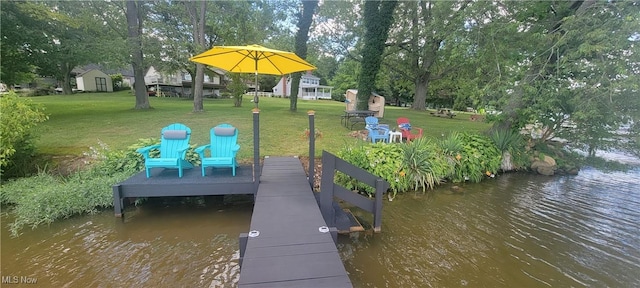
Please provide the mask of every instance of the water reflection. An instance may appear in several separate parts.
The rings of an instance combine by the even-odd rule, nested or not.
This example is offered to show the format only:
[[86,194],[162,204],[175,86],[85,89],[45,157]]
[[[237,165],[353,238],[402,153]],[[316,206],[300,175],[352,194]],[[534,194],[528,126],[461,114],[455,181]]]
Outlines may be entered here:
[[592,169],[585,169],[577,176],[549,178],[529,175],[509,174],[478,184],[461,186],[457,190],[447,186],[430,195],[405,195],[390,203],[385,203],[382,234],[353,236],[340,242],[342,255],[353,282],[359,287],[605,287],[640,287],[640,279],[636,274],[640,269],[640,192],[638,188],[639,170],[606,174]]
[[[34,231],[25,231],[19,238],[11,238],[4,227],[2,235],[2,275],[32,276],[44,287],[222,287],[236,282],[239,276],[238,257],[238,234],[248,230],[252,206],[245,204],[231,206],[195,207],[189,205],[165,207],[146,206],[128,211],[126,221],[116,220],[110,210],[97,215],[79,217],[55,223],[49,227],[41,228]],[[4,226],[11,220],[5,215],[2,220]]]
[[[640,169],[627,172],[607,173],[585,168],[578,176],[545,177],[523,174],[506,174],[478,184],[465,184],[458,187],[444,186],[434,193],[401,195],[392,202],[385,202],[382,234],[362,233],[339,237],[339,250],[355,287],[640,287],[640,191],[639,187]],[[2,276],[34,276],[43,287],[234,287],[238,280],[238,234],[248,231],[252,209],[250,201],[226,201],[226,204],[204,205],[146,205],[130,210],[124,223],[107,211],[97,215],[77,217],[34,230],[26,230],[19,238],[11,238],[5,228],[11,217],[2,216]]]

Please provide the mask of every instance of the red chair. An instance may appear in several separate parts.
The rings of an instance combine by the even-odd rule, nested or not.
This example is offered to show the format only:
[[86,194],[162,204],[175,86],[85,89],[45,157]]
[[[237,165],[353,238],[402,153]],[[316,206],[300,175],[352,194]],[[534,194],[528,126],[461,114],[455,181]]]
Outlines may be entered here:
[[[414,139],[422,137],[423,133],[423,129],[422,128],[412,127],[411,126],[408,118],[404,117],[401,117],[397,119],[398,128],[399,128],[402,134],[402,138],[406,139],[406,141],[410,141]],[[417,133],[412,133],[411,131],[417,131]]]

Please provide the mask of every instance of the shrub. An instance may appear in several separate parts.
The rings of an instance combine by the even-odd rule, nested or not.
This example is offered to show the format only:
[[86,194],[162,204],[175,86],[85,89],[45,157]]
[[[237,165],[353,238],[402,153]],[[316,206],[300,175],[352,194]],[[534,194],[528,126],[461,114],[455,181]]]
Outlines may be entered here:
[[[337,153],[338,157],[377,176],[382,178],[390,183],[390,189],[394,195],[398,192],[402,192],[408,190],[409,182],[405,176],[406,172],[402,170],[403,151],[400,145],[390,145],[383,143],[377,143],[351,147],[346,147]],[[348,189],[353,190],[357,190],[371,196],[375,193],[375,188],[366,185],[338,171],[336,178],[336,182]]]
[[[25,226],[36,227],[43,224],[48,224],[58,219],[84,213],[93,213],[102,208],[111,207],[113,203],[112,185],[123,181],[135,173],[144,169],[144,160],[141,154],[135,152],[138,148],[159,143],[158,139],[141,139],[123,151],[112,151],[104,143],[99,142],[97,147],[91,147],[89,152],[83,154],[89,157],[89,168],[75,173],[63,178],[55,177],[45,173],[40,173],[33,177],[18,179],[4,183],[0,192],[0,200],[2,204],[8,204],[13,206],[12,210],[15,215],[15,221],[9,226],[14,237]],[[193,163],[197,165],[200,161],[193,145],[188,151],[187,158]],[[160,152],[156,150],[151,152],[151,156],[157,156]]]
[[460,182],[468,180],[474,182],[480,182],[484,175],[494,175],[500,167],[502,154],[489,138],[481,135],[468,133],[462,133],[459,136],[463,144],[461,153],[451,178],[452,182]]
[[414,183],[414,190],[422,188],[423,193],[427,188],[432,189],[437,185],[441,183],[445,177],[451,174],[453,167],[439,148],[438,146],[425,138],[419,138],[403,145],[404,154],[402,167],[407,173],[407,177]]
[[[137,152],[137,149],[151,145],[160,144],[160,140],[155,138],[148,138],[144,139],[140,139],[135,143],[131,145],[124,151],[110,150],[107,145],[99,141],[98,147],[90,147],[90,151],[83,155],[88,156],[95,165],[92,169],[102,171],[106,174],[120,172],[126,172],[131,174],[144,170],[144,158],[141,154]],[[192,143],[190,147],[187,151],[186,159],[191,163],[197,166],[201,163],[199,156],[195,151],[196,145]],[[152,157],[159,157],[160,153],[159,149],[152,149],[149,154]]]
[[27,158],[34,156],[35,148],[32,133],[33,129],[38,123],[46,121],[49,117],[44,113],[44,109],[32,103],[30,99],[19,97],[14,92],[10,92],[0,97],[0,111],[2,111],[2,115],[0,123],[0,173],[5,177],[18,175],[7,175],[2,173],[16,163],[23,163],[26,159],[16,159],[17,156]]
[[[442,182],[444,178],[452,173],[452,166],[437,145],[423,138],[405,144],[391,145],[383,143],[370,144],[354,147],[347,147],[337,153],[338,157],[375,175],[382,178],[390,183],[390,192],[389,199],[392,200],[398,192],[405,192],[412,189],[417,190],[421,188],[424,192],[427,188],[432,189],[438,184]],[[375,192],[374,188],[364,184],[342,173],[338,172],[336,176],[336,182],[348,189],[355,190],[371,195]]]
[[458,157],[458,156],[461,152],[463,148],[463,146],[459,135],[457,132],[453,132],[450,134],[445,138],[440,141],[439,145],[445,155],[453,157]]
[[242,103],[243,97],[247,89],[247,86],[244,81],[247,78],[239,73],[230,73],[231,78],[232,80],[231,84],[227,87],[230,92],[231,96],[234,100],[234,107],[241,107]]
[[12,212],[15,216],[15,220],[10,226],[11,235],[17,236],[20,230],[25,226],[36,227],[43,224],[49,224],[58,219],[70,217],[77,214],[97,212],[97,208],[113,206],[112,185],[124,180],[131,175],[123,172],[105,175],[90,169],[73,174],[66,178],[58,178],[48,174],[41,173],[33,177],[17,179],[4,184],[0,193],[0,198],[3,204],[13,204]]
[[504,155],[505,152],[508,152],[511,157],[511,161],[515,166],[516,169],[528,166],[529,162],[529,158],[525,151],[525,145],[526,143],[522,135],[518,132],[513,130],[507,129],[498,129],[491,132],[489,136],[492,141],[496,146],[497,149]]

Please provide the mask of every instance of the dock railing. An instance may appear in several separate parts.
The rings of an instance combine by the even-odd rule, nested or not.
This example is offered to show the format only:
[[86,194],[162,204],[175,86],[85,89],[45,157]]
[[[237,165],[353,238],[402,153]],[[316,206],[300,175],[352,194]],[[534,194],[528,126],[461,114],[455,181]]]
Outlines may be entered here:
[[[334,196],[373,214],[373,226],[374,232],[381,232],[382,207],[383,195],[391,185],[383,179],[372,174],[365,170],[347,162],[332,154],[323,150],[322,159],[322,170],[320,200],[320,209],[327,226],[331,227],[335,227],[335,212],[333,208],[333,202]],[[375,188],[375,197],[372,199],[348,190],[340,185],[334,183],[335,173],[336,170],[354,178],[363,183]]]

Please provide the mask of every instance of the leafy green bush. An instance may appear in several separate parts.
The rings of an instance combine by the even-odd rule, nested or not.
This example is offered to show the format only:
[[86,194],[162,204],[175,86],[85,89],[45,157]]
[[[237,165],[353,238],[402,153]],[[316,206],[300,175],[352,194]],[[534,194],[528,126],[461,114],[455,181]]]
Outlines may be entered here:
[[[405,192],[412,189],[417,190],[421,188],[424,192],[428,188],[432,189],[451,173],[452,167],[437,145],[425,139],[418,139],[409,143],[393,145],[382,143],[369,144],[355,147],[347,147],[337,153],[338,157],[375,175],[384,179],[390,183],[390,193],[389,198],[393,199],[398,192]],[[356,180],[342,173],[338,172],[336,176],[336,182],[348,189],[361,191],[369,195],[374,193],[375,189]]]
[[[380,143],[364,145],[353,147],[346,147],[337,153],[338,157],[377,176],[382,178],[390,183],[390,189],[393,193],[402,192],[408,190],[409,184],[408,178],[404,177],[407,173],[402,171],[403,151],[400,145],[391,145]],[[348,189],[361,191],[371,196],[375,193],[375,188],[364,184],[340,172],[336,173],[336,182]]]
[[[96,165],[92,168],[102,170],[106,173],[123,172],[135,173],[144,169],[144,158],[141,154],[137,152],[137,149],[153,145],[160,144],[160,140],[155,138],[147,138],[143,139],[140,139],[135,143],[131,145],[124,151],[110,150],[107,145],[101,142],[98,143],[98,147],[91,147],[89,152],[84,153],[84,155],[89,157]],[[195,165],[200,165],[201,161],[198,154],[195,152],[196,144],[191,144],[187,152],[186,160]],[[160,151],[157,149],[152,149],[149,154],[151,158],[155,158],[160,156]]]
[[[417,139],[408,143],[395,145],[379,143],[353,147],[346,147],[337,153],[337,156],[348,162],[388,181],[391,185],[390,189],[393,194],[388,198],[393,199],[398,192],[405,192],[411,189],[416,190],[421,189],[425,191],[433,188],[447,179],[457,182],[468,181],[479,182],[486,176],[493,176],[500,167],[502,155],[488,137],[467,133],[460,134],[452,133],[448,137],[437,143],[424,138]],[[335,182],[351,190],[356,190],[371,195],[376,190],[338,171]]]
[[44,113],[44,109],[32,103],[30,99],[20,97],[12,91],[0,97],[0,111],[2,111],[0,125],[0,172],[4,177],[17,175],[5,175],[4,171],[11,168],[16,162],[23,163],[25,159],[17,159],[14,157],[27,158],[34,156],[35,148],[33,141],[32,130],[38,123],[46,121],[49,117]]
[[468,133],[462,133],[458,136],[463,144],[461,153],[450,179],[454,182],[462,182],[468,180],[474,182],[480,182],[486,174],[488,176],[495,174],[500,167],[502,155],[493,142],[487,137],[481,135]]
[[240,73],[230,73],[231,78],[232,80],[231,84],[227,87],[230,92],[231,96],[234,100],[234,107],[241,107],[242,103],[243,97],[247,89],[247,85],[245,83],[246,77],[241,75]]

